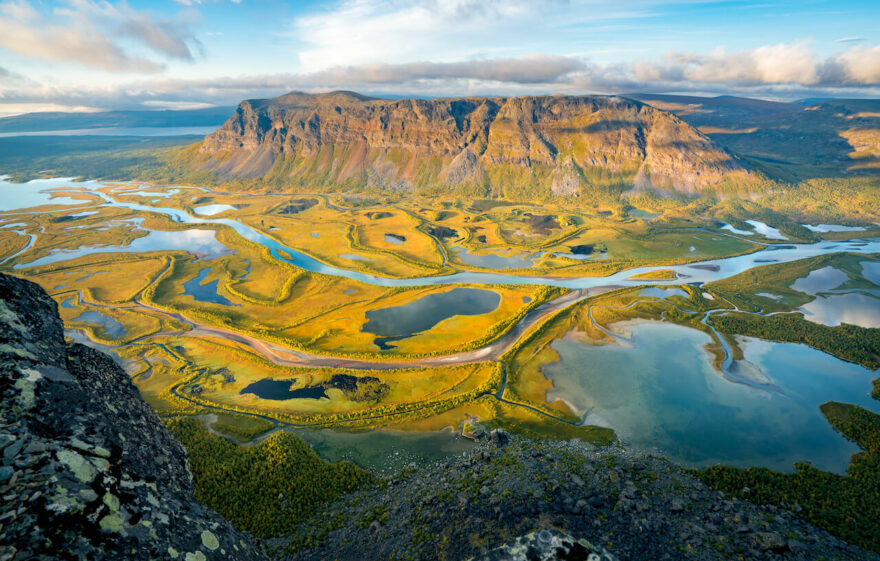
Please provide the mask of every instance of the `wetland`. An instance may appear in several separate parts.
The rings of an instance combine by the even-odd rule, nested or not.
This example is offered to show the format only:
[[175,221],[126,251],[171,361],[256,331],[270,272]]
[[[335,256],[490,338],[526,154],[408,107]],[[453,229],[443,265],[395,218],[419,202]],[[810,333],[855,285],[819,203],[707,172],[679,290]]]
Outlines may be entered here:
[[[880,315],[877,228],[820,224],[810,231],[839,238],[798,244],[764,221],[744,220],[747,230],[712,220],[697,223],[661,212],[633,213],[631,218],[561,207],[507,204],[477,206],[450,198],[349,203],[344,197],[224,193],[203,188],[45,179],[17,185],[0,179],[4,195],[0,215],[0,266],[42,284],[58,302],[71,336],[115,352],[149,403],[163,416],[224,412],[232,419],[267,419],[278,429],[299,431],[325,458],[351,458],[367,467],[438,459],[466,450],[470,442],[455,436],[468,427],[504,426],[532,436],[575,437],[598,443],[614,438],[697,467],[717,463],[788,470],[804,459],[825,470],[842,472],[855,448],[825,421],[818,408],[828,398],[877,410],[871,395],[873,339]],[[824,338],[858,337],[864,341],[852,351],[812,334],[800,345],[781,335],[753,336],[762,323],[783,318],[822,328]],[[733,317],[749,322],[749,330],[730,331]]]

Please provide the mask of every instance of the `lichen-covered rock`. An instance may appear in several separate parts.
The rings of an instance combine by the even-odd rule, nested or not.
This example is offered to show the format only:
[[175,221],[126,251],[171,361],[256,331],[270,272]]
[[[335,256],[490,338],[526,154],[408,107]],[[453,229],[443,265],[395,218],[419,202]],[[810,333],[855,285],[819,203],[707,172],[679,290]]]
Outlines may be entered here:
[[764,507],[728,497],[707,487],[685,470],[661,458],[647,456],[617,446],[597,448],[578,441],[533,441],[495,430],[491,436],[466,455],[402,473],[385,484],[359,490],[333,504],[301,526],[295,534],[269,541],[277,552],[291,551],[288,561],[399,559],[431,561],[438,559],[486,561],[519,560],[615,561],[672,560],[808,561],[880,561],[878,554],[856,548],[799,519],[794,513],[774,506]]
[[583,539],[579,540],[556,530],[541,530],[519,538],[512,543],[505,545],[473,558],[471,561],[617,561],[616,557],[603,548],[598,547]]
[[225,520],[193,499],[193,486],[185,450],[164,428],[155,413],[140,397],[134,385],[115,362],[101,352],[79,345],[66,346],[56,305],[40,287],[27,281],[0,274],[0,481],[0,560],[47,559],[204,559],[260,560],[265,557],[252,538],[236,530]]

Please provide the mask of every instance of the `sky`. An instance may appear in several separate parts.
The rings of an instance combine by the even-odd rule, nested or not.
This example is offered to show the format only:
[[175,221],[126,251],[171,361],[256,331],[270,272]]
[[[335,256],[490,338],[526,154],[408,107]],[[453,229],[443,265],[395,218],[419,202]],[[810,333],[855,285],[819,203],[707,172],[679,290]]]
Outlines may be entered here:
[[787,100],[823,97],[880,97],[880,0],[707,1],[619,0],[329,0],[124,0],[0,0],[0,115],[37,111],[87,111],[111,109],[173,109],[235,104],[244,99],[276,96],[292,90],[315,92],[343,89],[379,96],[419,96],[660,93],[703,95],[736,95]]

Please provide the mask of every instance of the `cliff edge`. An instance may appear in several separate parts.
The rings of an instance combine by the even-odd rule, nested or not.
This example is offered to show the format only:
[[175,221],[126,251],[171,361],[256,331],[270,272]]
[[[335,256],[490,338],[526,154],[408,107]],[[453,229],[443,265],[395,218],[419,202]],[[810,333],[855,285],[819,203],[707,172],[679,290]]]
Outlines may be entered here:
[[265,558],[251,537],[235,530],[225,519],[194,500],[187,455],[181,444],[170,435],[120,367],[105,354],[78,344],[66,345],[56,305],[38,285],[0,273],[0,456],[0,559],[158,560],[205,561],[210,559],[257,560]]
[[222,128],[206,137],[199,148],[205,168],[227,178],[258,177],[269,175],[277,179],[308,184],[369,185],[403,189],[431,186],[448,189],[464,185],[503,195],[515,184],[521,192],[577,195],[596,186],[623,185],[689,193],[726,187],[749,186],[754,178],[741,161],[675,115],[634,100],[604,96],[547,96],[385,100],[344,92],[313,95],[295,92],[272,99],[243,101]]

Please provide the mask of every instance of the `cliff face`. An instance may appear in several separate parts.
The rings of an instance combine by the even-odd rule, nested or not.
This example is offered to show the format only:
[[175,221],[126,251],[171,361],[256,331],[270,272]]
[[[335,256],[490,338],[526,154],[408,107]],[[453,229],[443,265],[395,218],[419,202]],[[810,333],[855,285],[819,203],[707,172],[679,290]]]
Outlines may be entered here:
[[274,99],[242,101],[232,118],[203,141],[199,152],[209,158],[206,167],[226,177],[257,177],[273,171],[303,181],[322,181],[330,183],[363,182],[404,188],[431,184],[453,186],[465,183],[503,189],[502,182],[528,178],[531,183],[558,193],[576,193],[593,185],[599,176],[641,187],[648,186],[691,193],[729,183],[744,184],[751,176],[741,163],[694,128],[669,113],[635,101],[613,97],[585,96],[496,97],[423,100],[380,100],[345,92],[315,95],[292,93]]
[[31,282],[0,274],[0,457],[0,559],[179,559],[183,561],[204,561],[208,559],[258,560],[265,558],[250,537],[233,529],[228,522],[193,499],[193,486],[185,450],[163,427],[155,412],[143,401],[127,375],[108,356],[82,345],[66,345],[56,305],[41,288]]

